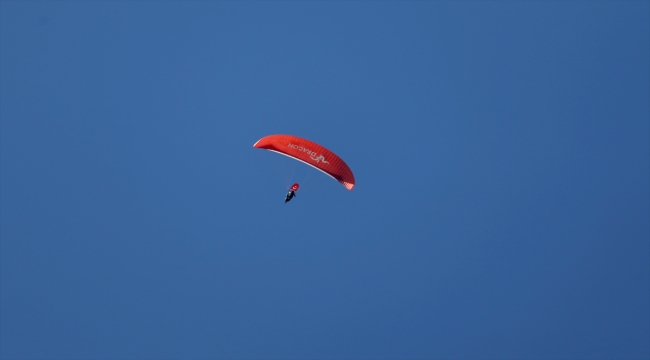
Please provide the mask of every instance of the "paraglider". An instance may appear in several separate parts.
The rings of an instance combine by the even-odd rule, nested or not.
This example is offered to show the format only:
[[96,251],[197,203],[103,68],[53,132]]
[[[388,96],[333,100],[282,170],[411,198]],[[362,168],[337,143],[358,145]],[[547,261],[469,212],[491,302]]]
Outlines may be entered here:
[[[339,157],[331,151],[321,145],[300,137],[289,135],[283,135],[279,134],[264,137],[256,142],[253,146],[257,148],[269,150],[292,158],[313,167],[331,177],[340,183],[348,190],[352,190],[355,185],[355,178],[349,166]],[[285,199],[285,203],[289,201],[294,197],[299,185],[296,182],[291,188]]]
[[294,197],[297,195],[295,194],[299,187],[299,185],[298,183],[294,183],[287,194],[285,200],[285,204],[289,201]]

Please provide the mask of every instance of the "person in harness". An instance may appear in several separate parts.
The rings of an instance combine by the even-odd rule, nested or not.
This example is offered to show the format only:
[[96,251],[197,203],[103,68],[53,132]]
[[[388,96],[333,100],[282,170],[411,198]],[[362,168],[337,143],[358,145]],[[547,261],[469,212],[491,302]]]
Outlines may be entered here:
[[285,204],[291,200],[292,198],[296,196],[296,191],[298,190],[299,186],[299,184],[298,183],[294,183],[289,190],[289,191],[286,196],[285,200]]

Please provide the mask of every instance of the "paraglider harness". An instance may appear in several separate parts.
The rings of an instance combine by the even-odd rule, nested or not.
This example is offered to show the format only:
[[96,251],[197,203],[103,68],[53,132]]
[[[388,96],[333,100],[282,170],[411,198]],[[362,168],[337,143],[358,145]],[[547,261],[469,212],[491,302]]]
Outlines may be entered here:
[[295,191],[291,190],[287,193],[285,200],[285,204],[286,203],[292,199],[292,198],[296,196],[295,193]]

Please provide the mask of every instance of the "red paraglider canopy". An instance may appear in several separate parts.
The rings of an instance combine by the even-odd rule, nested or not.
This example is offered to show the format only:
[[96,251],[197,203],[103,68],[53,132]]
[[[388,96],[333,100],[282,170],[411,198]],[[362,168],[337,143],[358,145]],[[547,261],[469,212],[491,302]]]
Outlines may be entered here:
[[267,149],[290,157],[305,163],[327,174],[345,186],[348,190],[352,190],[355,185],[355,181],[353,173],[346,163],[334,153],[322,146],[313,142],[299,137],[288,135],[270,135],[261,139],[254,144],[255,148]]

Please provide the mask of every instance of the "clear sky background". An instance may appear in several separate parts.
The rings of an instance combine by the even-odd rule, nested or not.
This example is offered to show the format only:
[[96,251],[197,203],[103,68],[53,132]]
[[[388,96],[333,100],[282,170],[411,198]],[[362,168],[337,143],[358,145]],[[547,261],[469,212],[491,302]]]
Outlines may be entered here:
[[[647,359],[650,355],[650,9],[649,1],[353,1],[349,2],[75,1],[1,1],[0,8],[1,223],[0,356],[4,359],[422,358],[431,359]],[[353,192],[301,163],[251,146],[262,136],[280,133],[299,135],[332,149],[350,165],[358,182]],[[284,205],[285,188],[292,180],[302,183],[297,199]]]

